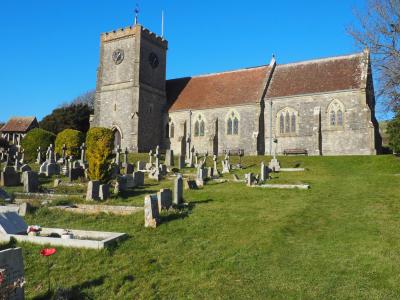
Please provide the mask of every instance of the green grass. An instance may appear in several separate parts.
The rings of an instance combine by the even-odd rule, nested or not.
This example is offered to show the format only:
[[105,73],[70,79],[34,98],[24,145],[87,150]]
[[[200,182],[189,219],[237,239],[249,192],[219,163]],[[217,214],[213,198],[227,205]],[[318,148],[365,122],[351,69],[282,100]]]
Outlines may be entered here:
[[[212,183],[199,190],[185,191],[184,196],[189,205],[185,210],[163,214],[163,223],[156,229],[146,229],[143,225],[143,212],[129,216],[93,215],[78,215],[42,208],[25,218],[28,223],[51,227],[126,232],[130,237],[115,248],[101,251],[59,248],[57,254],[50,258],[52,263],[51,274],[53,287],[69,288],[76,299],[88,297],[95,299],[213,299],[217,298],[232,299],[395,299],[400,297],[400,198],[400,166],[400,160],[392,156],[354,157],[281,157],[282,167],[300,166],[306,168],[306,172],[276,174],[271,182],[310,183],[311,190],[270,190],[246,187],[243,183]],[[18,244],[23,248],[27,284],[26,295],[28,299],[45,296],[47,280],[47,265],[39,253],[41,246]],[[157,191],[161,186],[172,186],[172,181],[155,182],[146,180],[147,186],[143,189],[111,201],[119,204],[142,205],[145,193]],[[268,157],[246,157],[243,164],[249,168],[236,172],[241,176],[248,172],[258,173],[261,160],[268,161]]]

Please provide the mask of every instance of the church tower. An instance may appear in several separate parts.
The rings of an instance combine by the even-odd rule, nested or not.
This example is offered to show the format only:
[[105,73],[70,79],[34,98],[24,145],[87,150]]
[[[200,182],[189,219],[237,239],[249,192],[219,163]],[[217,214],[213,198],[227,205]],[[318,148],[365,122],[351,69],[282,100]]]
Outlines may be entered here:
[[162,122],[166,101],[166,55],[168,42],[137,23],[135,26],[101,34],[100,62],[97,74],[96,96],[94,112],[91,121],[91,127],[105,127],[113,130],[115,145],[120,145],[136,152],[144,152],[156,147],[162,141]]

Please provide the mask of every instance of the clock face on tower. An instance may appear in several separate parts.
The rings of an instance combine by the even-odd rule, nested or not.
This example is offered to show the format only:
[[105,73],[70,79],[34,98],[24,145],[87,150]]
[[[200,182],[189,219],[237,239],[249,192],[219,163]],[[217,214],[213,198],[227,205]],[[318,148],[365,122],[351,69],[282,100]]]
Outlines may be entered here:
[[157,68],[157,67],[159,64],[159,60],[157,56],[154,52],[151,52],[149,56],[149,62],[151,66],[153,69]]
[[118,49],[114,51],[112,55],[112,60],[113,58],[114,63],[118,65],[119,64],[123,61],[124,57],[124,51],[122,49]]

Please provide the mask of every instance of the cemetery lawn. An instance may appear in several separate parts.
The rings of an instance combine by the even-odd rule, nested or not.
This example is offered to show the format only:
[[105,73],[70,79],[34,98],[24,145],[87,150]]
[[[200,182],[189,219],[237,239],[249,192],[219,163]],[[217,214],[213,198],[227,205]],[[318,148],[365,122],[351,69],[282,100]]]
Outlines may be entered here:
[[[47,279],[50,274],[53,292],[56,288],[64,288],[76,299],[176,299],[184,298],[201,299],[300,299],[400,299],[400,159],[393,156],[321,157],[280,157],[282,167],[305,167],[305,172],[274,174],[271,183],[309,183],[311,190],[276,190],[246,187],[244,183],[227,182],[221,183],[213,182],[198,190],[184,191],[184,197],[188,205],[185,209],[163,214],[163,223],[156,229],[144,229],[143,211],[129,216],[95,215],[79,215],[42,208],[24,218],[28,223],[49,227],[124,232],[130,237],[112,249],[98,251],[92,250],[57,248],[57,253],[51,259],[51,270],[49,275],[46,262],[39,254],[41,246],[26,244],[17,244],[23,248],[26,277],[26,295],[28,299],[42,299],[46,297]],[[172,187],[172,181],[165,180],[159,183],[146,181],[147,187],[130,195],[110,201],[125,205],[143,205],[144,194],[158,190],[161,186]],[[236,173],[241,176],[250,171],[258,173],[261,160],[268,161],[269,157],[246,157],[243,164],[249,168]],[[230,179],[232,175],[223,176]]]

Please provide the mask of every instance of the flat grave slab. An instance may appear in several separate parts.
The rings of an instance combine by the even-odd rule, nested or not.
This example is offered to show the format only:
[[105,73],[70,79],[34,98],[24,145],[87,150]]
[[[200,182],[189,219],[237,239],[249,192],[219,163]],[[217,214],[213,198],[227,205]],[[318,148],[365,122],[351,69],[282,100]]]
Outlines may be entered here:
[[28,227],[24,220],[15,212],[9,211],[7,212],[0,213],[0,235],[15,234],[27,233],[26,232]]
[[301,172],[306,170],[303,168],[280,168],[280,171],[283,172]]
[[310,185],[306,184],[264,184],[262,185],[256,185],[252,187],[256,187],[265,188],[286,189],[301,189],[305,190],[310,188]]
[[58,209],[63,210],[69,212],[81,214],[87,214],[108,213],[118,215],[129,215],[143,210],[143,207],[127,206],[102,205],[88,205],[78,204],[71,206],[59,206],[49,207],[49,209]]

